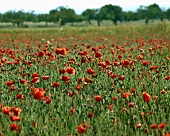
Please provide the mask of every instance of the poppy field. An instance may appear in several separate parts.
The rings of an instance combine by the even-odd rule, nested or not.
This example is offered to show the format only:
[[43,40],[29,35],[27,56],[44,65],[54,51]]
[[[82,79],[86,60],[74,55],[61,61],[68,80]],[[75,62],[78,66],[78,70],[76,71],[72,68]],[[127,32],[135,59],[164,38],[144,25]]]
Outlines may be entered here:
[[154,24],[150,25],[129,26],[123,25],[118,26],[86,27],[79,28],[69,27],[62,28],[22,29],[2,29],[0,32],[0,136],[27,136],[76,136],[80,135],[95,136],[130,136],[128,135],[142,136],[146,135],[151,136],[170,136],[170,34],[170,26]]

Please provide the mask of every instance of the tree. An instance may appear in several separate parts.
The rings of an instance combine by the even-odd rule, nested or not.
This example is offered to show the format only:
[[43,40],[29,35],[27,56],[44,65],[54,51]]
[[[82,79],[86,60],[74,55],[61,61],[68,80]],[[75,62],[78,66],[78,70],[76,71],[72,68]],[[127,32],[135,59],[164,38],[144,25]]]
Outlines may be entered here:
[[61,6],[55,9],[51,10],[50,9],[49,16],[49,20],[55,23],[59,22],[60,24],[60,26],[62,26],[66,24],[66,22],[71,22],[73,23],[76,19],[76,15],[74,10],[72,9]]
[[126,12],[123,12],[123,20],[130,22],[128,21],[134,21],[138,20],[138,14],[135,12],[130,11]]
[[115,25],[117,25],[117,21],[122,21],[122,14],[123,16],[122,8],[121,7],[110,4],[108,5],[106,5],[100,8],[100,10],[98,14],[99,18],[101,18],[101,20],[105,19],[106,20],[112,20]]
[[163,19],[163,13],[160,7],[159,8],[159,4],[158,6],[155,2],[154,4],[148,6],[147,9],[147,15],[148,19],[161,19],[162,22]]
[[37,22],[38,20],[37,16],[38,15],[34,14],[34,11],[30,11],[30,12],[25,13],[25,19],[26,17],[25,21],[32,22]]
[[38,14],[37,17],[38,21],[41,22],[43,21],[46,22],[46,28],[48,25],[49,18],[48,14]]
[[166,10],[165,14],[165,18],[167,18],[170,22],[170,8]]
[[91,20],[95,19],[95,15],[96,11],[95,9],[86,9],[86,10],[82,12],[82,15],[87,22],[91,25]]
[[3,21],[5,22],[9,22],[13,23],[13,25],[14,27],[16,23],[18,27],[23,26],[23,22],[25,21],[25,14],[23,10],[18,10],[20,11],[15,12],[17,11],[8,11],[4,13],[3,17]]

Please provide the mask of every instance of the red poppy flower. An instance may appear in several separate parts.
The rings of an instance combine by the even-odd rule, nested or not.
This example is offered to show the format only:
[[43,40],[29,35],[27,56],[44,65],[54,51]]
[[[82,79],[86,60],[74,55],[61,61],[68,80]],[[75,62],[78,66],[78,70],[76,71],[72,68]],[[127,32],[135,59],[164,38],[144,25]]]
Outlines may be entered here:
[[110,75],[111,78],[116,78],[117,76],[117,75],[113,73],[111,74]]
[[126,92],[122,94],[122,98],[126,98],[125,99],[129,97],[130,95],[130,93],[128,92]]
[[57,82],[53,82],[52,86],[55,88],[59,87],[60,85],[61,84]]
[[20,79],[20,83],[25,85],[26,83],[27,85],[27,81],[24,79]]
[[38,83],[39,82],[38,77],[34,77],[31,81],[31,83]]
[[49,104],[53,101],[47,96],[45,96],[43,99],[46,104]]
[[37,77],[39,77],[39,74],[37,73],[33,73],[32,76],[32,78]]
[[64,75],[62,77],[63,82],[64,81],[69,81],[70,79],[68,76]]
[[157,127],[157,125],[156,124],[152,124],[151,127],[152,129],[156,129]]
[[112,99],[112,100],[117,101],[118,99],[117,95],[116,97],[115,95]]
[[111,112],[112,110],[112,109],[114,105],[115,104],[112,104],[108,106],[108,108]]
[[143,66],[147,66],[148,65],[148,61],[144,61],[143,59],[142,64]]
[[15,106],[15,107],[12,108],[13,113],[16,115],[20,115],[21,111],[22,111],[21,108]]
[[42,80],[47,80],[51,77],[48,76],[42,76]]
[[89,78],[87,76],[85,79],[85,82],[90,83],[94,82]]
[[34,94],[34,99],[41,100],[39,99],[43,99],[41,98],[44,97],[45,92],[46,91],[41,88],[38,88],[35,90],[33,96]]
[[131,102],[127,105],[132,108],[135,106],[135,103],[133,102]]
[[170,76],[164,76],[166,77],[163,79],[168,80],[170,79]]
[[4,107],[2,107],[2,113],[5,114],[9,114],[10,112],[10,107],[6,106]]
[[18,94],[16,97],[17,99],[21,99],[23,96],[22,94]]
[[150,66],[150,70],[153,70],[158,68],[158,66]]
[[72,106],[72,109],[69,111],[73,114],[75,111],[75,110]]
[[16,121],[20,121],[20,116],[16,116],[12,115],[11,114],[10,119],[12,122]]
[[40,51],[38,54],[38,57],[43,57],[45,55],[44,51]]
[[125,78],[125,76],[121,75],[119,78],[119,80],[124,80]]
[[13,123],[10,125],[10,130],[13,131],[15,130],[17,132],[19,128],[17,124]]
[[86,132],[86,128],[84,127],[82,126],[84,125],[80,125],[77,127],[78,133],[82,134]]
[[97,102],[100,102],[102,99],[103,98],[99,95],[95,95],[94,97]]
[[6,84],[8,86],[10,86],[14,84],[15,82],[11,80],[12,81],[7,81]]
[[90,118],[94,116],[94,113],[88,113],[87,117],[88,115],[88,118]]
[[158,127],[161,131],[166,125],[165,123],[162,123],[158,125]]
[[89,74],[94,74],[95,72],[93,69],[89,68],[87,70],[88,75]]
[[65,55],[66,55],[67,51],[66,52],[66,48],[57,48],[55,51],[56,54]]
[[148,93],[144,92],[141,94],[143,94],[143,98],[145,102],[149,102],[150,100],[150,95]]
[[101,52],[97,51],[95,53],[95,57],[98,58],[100,58],[102,56]]
[[73,74],[74,76],[75,72],[75,69],[71,67],[67,67],[65,71],[66,72],[70,74]]
[[137,123],[136,126],[137,128],[141,128],[141,123]]

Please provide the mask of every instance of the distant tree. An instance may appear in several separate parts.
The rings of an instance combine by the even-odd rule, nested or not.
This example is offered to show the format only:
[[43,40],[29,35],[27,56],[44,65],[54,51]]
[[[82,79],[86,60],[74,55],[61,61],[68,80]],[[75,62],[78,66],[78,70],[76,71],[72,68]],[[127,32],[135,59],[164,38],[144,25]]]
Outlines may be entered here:
[[98,14],[99,18],[101,18],[103,20],[109,20],[113,21],[114,24],[117,25],[117,21],[122,21],[122,14],[123,16],[122,8],[121,7],[110,4],[108,5],[106,5],[100,8],[100,10]]
[[123,12],[123,20],[125,21],[129,21],[127,22],[131,21],[135,21],[138,20],[138,16],[137,12],[127,11],[129,12]]
[[55,9],[51,10],[50,9],[49,16],[49,20],[55,23],[59,22],[62,27],[64,24],[65,26],[66,22],[70,22],[74,23],[72,22],[76,21],[76,15],[74,10],[63,6],[61,6]]
[[38,14],[37,16],[38,22],[46,22],[46,28],[48,25],[49,18],[48,14]]
[[8,11],[4,13],[3,17],[3,21],[5,22],[9,22],[13,23],[13,25],[14,27],[16,23],[18,27],[24,26],[23,25],[24,20],[25,22],[25,14],[23,10],[18,10],[20,11],[15,12],[17,11]]
[[137,10],[138,19],[142,20],[140,19],[146,19],[147,17],[147,8],[148,7],[144,6],[141,5]]
[[158,6],[160,5],[158,5],[156,3],[149,5],[147,8],[147,15],[148,19],[161,19],[162,22],[163,19],[163,13],[160,7]]
[[82,12],[82,16],[83,16],[85,21],[87,21],[91,26],[91,20],[95,19],[95,15],[96,11],[95,9],[86,9],[86,10]]
[[165,18],[167,18],[170,22],[170,8],[166,10],[165,13]]
[[37,16],[38,15],[34,14],[34,11],[30,11],[30,12],[25,13],[25,19],[26,17],[25,21],[32,22],[37,22],[38,20]]
[[3,14],[0,13],[0,22],[3,22]]

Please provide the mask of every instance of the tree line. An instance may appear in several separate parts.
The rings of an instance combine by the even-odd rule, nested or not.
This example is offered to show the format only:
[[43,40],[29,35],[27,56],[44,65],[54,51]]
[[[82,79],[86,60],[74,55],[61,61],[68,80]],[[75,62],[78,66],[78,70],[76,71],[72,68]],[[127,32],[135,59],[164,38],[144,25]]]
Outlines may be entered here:
[[3,14],[0,13],[0,22],[9,22],[13,24],[13,26],[17,25],[18,27],[22,27],[25,21],[26,22],[46,22],[46,26],[48,26],[48,22],[60,23],[59,24],[60,26],[64,26],[65,24],[69,22],[69,23],[85,21],[90,25],[92,24],[90,20],[96,20],[99,27],[101,24],[103,19],[104,20],[111,20],[116,26],[118,21],[122,22],[123,21],[129,22],[130,21],[145,20],[146,25],[151,20],[158,19],[162,22],[164,18],[170,20],[170,8],[166,10],[161,9],[156,3],[155,3],[148,6],[141,6],[135,11],[123,11],[121,7],[116,5],[112,5],[112,4],[105,5],[98,9],[86,9],[86,10],[81,13],[83,14],[77,15],[74,10],[74,9],[62,6],[58,7],[55,9],[50,10],[48,14],[35,14],[34,11],[28,12],[23,11],[25,10],[18,10],[20,11],[12,10],[8,11]]

